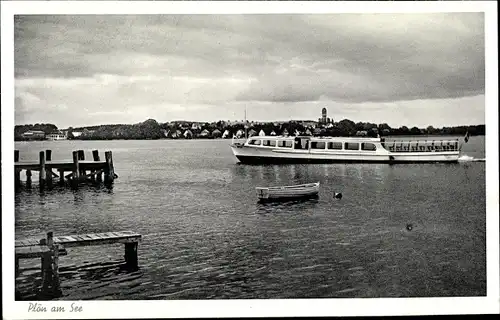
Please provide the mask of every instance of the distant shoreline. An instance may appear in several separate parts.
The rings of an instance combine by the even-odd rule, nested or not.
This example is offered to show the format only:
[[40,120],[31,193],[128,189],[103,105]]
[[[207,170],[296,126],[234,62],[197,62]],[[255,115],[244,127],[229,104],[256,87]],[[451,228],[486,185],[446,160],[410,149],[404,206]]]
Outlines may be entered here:
[[71,128],[60,130],[56,125],[48,123],[42,124],[14,126],[14,141],[39,140],[123,140],[198,139],[230,139],[234,137],[240,138],[246,136],[262,135],[273,136],[308,136],[341,137],[353,136],[360,137],[364,136],[374,138],[378,136],[388,137],[393,136],[424,136],[449,135],[463,136],[467,133],[472,136],[486,134],[485,125],[476,125],[436,128],[430,126],[423,128],[402,126],[398,128],[392,128],[385,123],[379,124],[371,123],[355,122],[345,119],[335,123],[329,119],[319,122],[291,121],[287,123],[260,123],[244,122],[232,123],[220,121],[216,123],[177,122],[159,123],[153,119],[149,119],[143,122],[132,125],[105,125],[82,128]]
[[[222,140],[230,141],[233,139],[229,138],[168,138],[164,138],[154,139],[122,139],[118,138],[110,139],[94,139],[90,138],[80,139],[51,140],[45,139],[38,139],[16,140],[13,142],[47,142],[52,141],[56,142],[65,141],[121,141],[153,141],[162,140],[185,141],[191,140],[204,141],[224,141]],[[462,135],[454,134],[428,134],[424,135],[394,135],[382,136],[381,138],[397,139],[406,138],[422,138],[445,137],[457,137],[461,139]],[[485,134],[477,134],[475,135],[469,135],[472,136],[485,136]],[[246,138],[242,137],[241,140]],[[370,138],[369,136],[364,138]],[[334,136],[337,137],[342,137],[340,136]]]

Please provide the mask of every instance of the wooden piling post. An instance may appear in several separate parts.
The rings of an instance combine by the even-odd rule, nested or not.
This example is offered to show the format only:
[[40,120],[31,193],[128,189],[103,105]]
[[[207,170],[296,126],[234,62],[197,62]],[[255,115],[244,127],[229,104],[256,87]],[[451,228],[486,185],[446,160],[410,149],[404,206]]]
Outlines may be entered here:
[[27,188],[31,188],[32,180],[32,174],[31,170],[26,170],[26,186]]
[[85,160],[85,155],[84,150],[79,150],[77,151],[78,155],[78,160]]
[[125,243],[125,256],[126,268],[129,270],[134,271],[138,269],[138,256],[137,252],[138,246],[138,242],[132,242],[130,243]]
[[15,277],[18,277],[20,273],[19,264],[19,260],[20,260],[16,255],[15,260]]
[[51,282],[52,282],[51,258],[51,256],[50,252],[47,252],[42,255],[41,262],[42,281],[41,292],[44,295],[48,294]]
[[46,150],[45,153],[46,157],[46,161],[52,161],[52,156],[51,158],[52,154],[52,151],[50,150]]
[[40,151],[39,154],[39,187],[42,188],[45,186],[46,180],[46,170],[45,163],[46,165],[45,159],[45,155],[44,151]]
[[111,151],[107,151],[105,152],[106,166],[104,172],[104,182],[107,183],[112,183],[114,179],[115,176],[113,162],[112,157],[112,153]]
[[[49,290],[52,286],[53,281],[52,258],[52,253],[53,252],[49,251],[43,255],[41,259],[42,273],[42,294],[44,295],[49,294]],[[48,232],[46,240],[40,243],[52,248],[53,246],[53,232]]]
[[[44,274],[43,274],[46,263],[45,255],[42,255],[41,257],[41,261],[42,283],[43,285],[43,278]],[[40,244],[42,246],[47,244],[47,239],[40,239],[39,245]]]
[[49,187],[50,185],[51,187],[53,179],[53,175],[52,168],[46,164],[48,162],[52,160],[51,158],[52,152],[51,150],[46,150],[45,153],[46,167],[45,172],[46,170],[46,181]]
[[46,167],[46,179],[45,179],[47,184],[49,187],[52,186],[53,178],[52,169],[50,167]]
[[59,170],[58,168],[59,176],[59,184],[64,185],[64,169],[60,168]]
[[74,186],[76,186],[78,184],[79,178],[79,166],[78,151],[73,151],[73,166],[72,181]]
[[93,150],[92,153],[93,157],[93,161],[100,161],[99,155],[99,151],[97,150]]
[[[84,161],[85,159],[85,154],[84,150],[78,150],[78,160],[80,161]],[[81,165],[80,167],[80,172],[79,170],[80,176],[80,178],[84,177],[86,174],[84,168],[83,170]]]
[[[98,150],[93,150],[92,153],[93,161],[99,161],[99,157]],[[95,181],[96,177],[96,171],[97,170],[93,169],[91,171],[91,176],[90,176],[92,181]]]
[[52,246],[51,250],[52,256],[52,296],[55,297],[60,297],[62,294],[61,288],[61,284],[59,278],[59,245],[53,243]]
[[[98,150],[93,150],[92,153],[93,157],[93,161],[100,161],[99,152]],[[97,182],[101,182],[102,180],[102,170],[97,170],[95,176]]]
[[[20,174],[21,170],[15,169],[15,186],[16,188],[20,186],[21,185],[20,178]],[[14,150],[14,163],[19,162],[19,150]]]
[[60,283],[58,267],[58,259],[59,249],[58,245],[54,243],[53,238],[53,232],[47,232],[47,238],[40,241],[40,245],[46,245],[49,249],[49,251],[42,255],[41,261],[42,269],[42,283],[41,294],[50,298],[59,297],[63,294],[60,287]]

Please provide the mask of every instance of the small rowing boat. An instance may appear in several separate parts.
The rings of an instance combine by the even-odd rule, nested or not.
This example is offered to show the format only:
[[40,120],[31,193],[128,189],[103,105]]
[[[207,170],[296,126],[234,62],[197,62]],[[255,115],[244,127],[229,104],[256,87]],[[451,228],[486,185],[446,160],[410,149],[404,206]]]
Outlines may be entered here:
[[307,198],[316,197],[318,196],[320,183],[316,182],[317,183],[311,183],[298,185],[288,186],[266,187],[256,187],[257,195],[260,201],[271,201],[290,200]]

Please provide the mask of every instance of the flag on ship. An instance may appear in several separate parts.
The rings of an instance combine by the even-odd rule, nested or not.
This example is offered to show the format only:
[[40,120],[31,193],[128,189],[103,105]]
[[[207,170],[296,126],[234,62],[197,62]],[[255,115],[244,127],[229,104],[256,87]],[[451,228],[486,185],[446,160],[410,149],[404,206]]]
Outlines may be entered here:
[[467,143],[469,139],[469,133],[467,129],[464,139],[465,143]]

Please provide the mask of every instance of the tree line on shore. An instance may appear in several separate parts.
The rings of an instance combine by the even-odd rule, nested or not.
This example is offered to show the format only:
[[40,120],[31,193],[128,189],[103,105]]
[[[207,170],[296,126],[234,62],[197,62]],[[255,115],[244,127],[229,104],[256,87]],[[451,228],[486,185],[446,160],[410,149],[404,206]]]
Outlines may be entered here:
[[[121,124],[90,126],[66,129],[68,139],[94,140],[135,139],[146,139],[151,140],[155,139],[216,138],[230,138],[239,133],[246,131],[252,134],[259,134],[262,130],[267,135],[273,134],[280,135],[284,133],[319,136],[365,136],[374,137],[379,136],[420,135],[463,135],[467,132],[471,135],[485,135],[485,125],[475,125],[435,128],[431,126],[424,128],[402,126],[397,128],[392,128],[386,123],[378,124],[363,122],[356,123],[347,119],[328,124],[317,123],[311,126],[309,122],[300,121],[257,123],[247,122],[246,127],[244,122],[236,123],[230,123],[222,121],[206,123],[183,121],[177,121],[165,123],[159,123],[152,118],[137,124]],[[60,131],[55,124],[43,124],[16,125],[14,129],[15,141],[45,139],[41,135],[34,137],[28,137],[25,132],[32,131],[41,131],[46,135]]]

